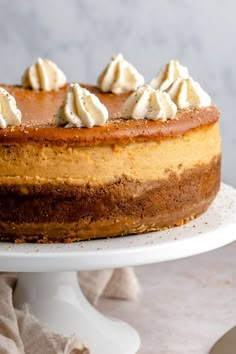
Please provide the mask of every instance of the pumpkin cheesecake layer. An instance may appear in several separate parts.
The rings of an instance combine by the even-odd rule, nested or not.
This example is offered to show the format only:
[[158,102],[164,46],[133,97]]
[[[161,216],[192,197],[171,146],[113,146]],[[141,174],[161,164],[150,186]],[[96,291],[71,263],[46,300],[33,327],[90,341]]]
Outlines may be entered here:
[[0,184],[42,184],[50,182],[52,184],[68,183],[76,185],[89,183],[92,185],[99,185],[102,183],[109,183],[116,179],[124,176],[142,181],[164,178],[168,178],[169,172],[181,173],[185,170],[201,164],[206,164],[210,162],[212,158],[220,154],[220,145],[218,123],[199,129],[192,130],[184,135],[179,137],[142,142],[123,144],[82,146],[66,146],[31,144],[27,143],[23,144],[6,145],[4,144],[0,145]]
[[197,216],[206,210],[216,195],[219,188],[220,178],[220,156],[221,152],[218,122],[219,114],[215,106],[178,111],[175,119],[164,122],[143,120],[120,120],[121,107],[128,94],[115,95],[102,93],[92,86],[86,86],[91,92],[95,93],[106,106],[109,112],[109,120],[104,126],[85,129],[55,127],[52,117],[64,97],[66,87],[56,91],[47,92],[26,90],[20,87],[4,86],[14,96],[22,114],[22,127],[10,127],[0,131],[0,239],[21,242],[68,242],[84,239],[144,232],[181,224]]

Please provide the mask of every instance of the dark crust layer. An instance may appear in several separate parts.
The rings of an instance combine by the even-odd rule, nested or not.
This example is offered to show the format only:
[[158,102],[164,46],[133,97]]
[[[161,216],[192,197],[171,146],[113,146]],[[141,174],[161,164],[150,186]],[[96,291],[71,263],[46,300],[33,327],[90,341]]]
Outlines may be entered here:
[[67,144],[84,146],[100,144],[106,144],[127,143],[135,141],[149,141],[155,139],[160,139],[170,137],[180,136],[193,129],[213,124],[219,120],[219,112],[215,106],[185,110],[179,110],[176,115],[175,119],[164,122],[159,121],[141,120],[130,120],[120,119],[121,115],[121,108],[123,103],[127,98],[129,93],[117,95],[110,93],[102,93],[96,87],[87,85],[82,85],[98,96],[101,101],[107,108],[109,112],[109,121],[103,126],[90,129],[84,128],[72,128],[56,127],[53,121],[53,115],[62,102],[66,91],[66,86],[56,91],[47,92],[43,91],[35,91],[15,86],[0,85],[15,97],[18,106],[22,113],[22,127],[9,127],[6,129],[0,129],[0,144],[31,143],[48,143],[58,145],[63,145]]
[[[56,188],[50,185],[34,186],[14,186],[0,185],[0,240],[5,241],[30,242],[65,242],[107,236],[113,236],[150,231],[181,224],[205,211],[217,194],[220,184],[220,157],[216,157],[208,164],[200,165],[182,172],[180,177],[170,171],[166,179],[142,182],[126,178],[122,178],[114,182],[101,187],[60,185]],[[30,227],[34,225],[34,230]]]

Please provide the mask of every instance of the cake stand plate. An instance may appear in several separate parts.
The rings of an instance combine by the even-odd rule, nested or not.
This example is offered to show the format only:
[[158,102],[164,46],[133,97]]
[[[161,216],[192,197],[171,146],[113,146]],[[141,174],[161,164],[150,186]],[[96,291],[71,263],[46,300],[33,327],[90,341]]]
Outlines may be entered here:
[[116,268],[166,261],[194,255],[218,248],[236,240],[236,190],[222,183],[221,189],[216,199],[208,211],[198,218],[185,225],[167,230],[139,235],[81,242],[70,244],[51,244],[47,245],[35,244],[20,244],[0,243],[0,271],[19,272],[17,285],[14,296],[15,305],[19,308],[24,304],[28,304],[32,313],[51,330],[67,335],[75,334],[80,338],[85,339],[89,345],[92,354],[135,354],[140,346],[140,339],[135,330],[127,324],[117,320],[108,318],[97,312],[87,301],[81,292],[78,285],[76,271],[97,269]]

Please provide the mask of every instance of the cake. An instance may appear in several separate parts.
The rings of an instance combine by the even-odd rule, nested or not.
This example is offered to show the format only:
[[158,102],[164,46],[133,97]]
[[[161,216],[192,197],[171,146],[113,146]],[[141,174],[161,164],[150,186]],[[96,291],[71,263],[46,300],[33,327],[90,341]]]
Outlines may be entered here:
[[[51,85],[50,90],[42,89],[40,85],[34,90],[30,84],[29,69],[24,75],[21,86],[1,85],[2,90],[15,99],[15,103],[22,116],[20,125],[10,124],[0,131],[0,240],[15,242],[67,242],[142,233],[182,225],[206,211],[216,196],[219,189],[220,181],[221,149],[218,123],[219,113],[216,107],[210,103],[209,97],[188,75],[177,62],[171,62],[159,73],[159,80],[151,80],[151,86],[143,86],[143,79],[139,74],[135,88],[134,80],[136,73],[122,64],[118,70],[124,70],[133,86],[131,92],[128,85],[112,85],[116,88],[123,87],[117,94],[107,85],[115,80],[106,77],[109,67],[101,75],[97,86],[80,85],[78,97],[85,91],[91,104],[105,114],[105,107],[108,113],[105,121],[89,128],[72,126],[71,121],[66,129],[64,120],[60,121],[55,119],[61,114],[67,92],[77,87],[65,83],[60,72],[61,84],[56,89]],[[160,86],[167,78],[170,82],[161,91]],[[145,103],[141,108],[137,105],[137,101]],[[36,75],[38,70],[30,70]],[[156,106],[153,112],[153,102]],[[102,83],[105,89],[101,89]]]

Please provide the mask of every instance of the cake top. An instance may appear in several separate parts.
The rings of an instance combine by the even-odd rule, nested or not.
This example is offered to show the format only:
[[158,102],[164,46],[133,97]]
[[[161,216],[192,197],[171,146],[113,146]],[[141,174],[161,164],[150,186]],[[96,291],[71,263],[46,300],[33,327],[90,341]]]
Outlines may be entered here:
[[82,129],[72,128],[68,129],[57,126],[53,116],[54,113],[63,101],[67,87],[65,86],[58,90],[49,92],[28,90],[21,87],[2,85],[9,93],[15,97],[17,105],[22,113],[22,126],[18,127],[9,127],[6,129],[0,129],[0,143],[25,142],[43,142],[47,141],[56,144],[61,144],[68,143],[84,145],[97,144],[104,143],[115,144],[119,142],[127,143],[132,140],[141,141],[155,138],[170,137],[183,134],[191,129],[215,123],[219,117],[219,113],[216,107],[212,106],[201,108],[196,108],[189,110],[178,110],[175,119],[165,121],[137,120],[131,119],[129,120],[121,119],[121,111],[124,101],[129,97],[128,93],[117,95],[110,93],[101,93],[96,86],[80,85],[85,88],[98,97],[101,102],[105,105],[109,113],[109,119],[106,124],[100,127],[94,127],[91,129]]
[[[52,62],[40,59],[26,70],[22,79],[22,86],[0,85],[2,91],[7,93],[15,105],[15,111],[18,115],[4,120],[0,130],[0,143],[7,143],[28,141],[32,143],[47,141],[56,144],[63,144],[67,143],[85,145],[105,143],[114,144],[118,142],[126,143],[133,140],[146,140],[183,134],[191,129],[215,123],[219,117],[219,113],[216,107],[212,105],[210,98],[194,80],[188,75],[188,70],[176,61],[171,61],[164,66],[155,78],[151,81],[152,87],[147,85],[139,86],[144,80],[134,67],[118,54],[107,66],[98,79],[98,86],[79,84],[65,84],[65,74]],[[5,98],[4,109],[9,108],[5,103]],[[1,115],[1,101],[0,103],[0,119]],[[85,127],[93,129],[82,129]],[[21,122],[18,120],[22,116]],[[158,86],[157,90],[154,86]]]

